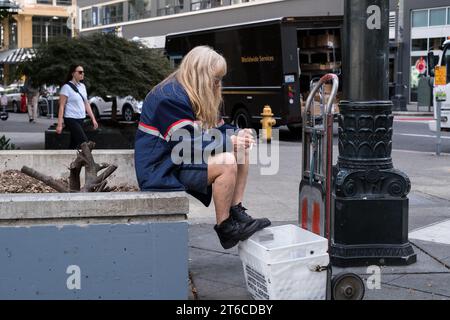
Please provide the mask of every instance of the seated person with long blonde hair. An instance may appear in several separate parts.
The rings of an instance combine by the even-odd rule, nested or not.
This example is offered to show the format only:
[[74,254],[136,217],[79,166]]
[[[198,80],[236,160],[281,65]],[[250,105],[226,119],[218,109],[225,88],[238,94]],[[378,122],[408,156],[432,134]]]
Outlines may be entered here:
[[[232,126],[224,124],[219,118],[219,109],[222,102],[221,81],[226,74],[227,66],[225,59],[211,48],[204,46],[199,46],[191,50],[183,59],[178,69],[153,89],[145,99],[135,142],[135,167],[140,188],[144,191],[186,191],[208,207],[213,197],[217,222],[215,228],[222,246],[226,249],[232,248],[240,241],[247,240],[252,234],[272,224],[268,219],[254,219],[247,214],[242,204],[249,169],[248,150],[255,141],[250,130],[242,129],[239,133],[227,134]],[[189,150],[182,150],[183,161],[174,160],[174,155],[180,155],[180,143],[189,145]],[[237,161],[238,155],[242,150],[245,156],[243,161]],[[203,156],[200,161],[190,161],[199,154]],[[220,132],[211,139],[211,129]],[[211,152],[205,160],[205,151]]]

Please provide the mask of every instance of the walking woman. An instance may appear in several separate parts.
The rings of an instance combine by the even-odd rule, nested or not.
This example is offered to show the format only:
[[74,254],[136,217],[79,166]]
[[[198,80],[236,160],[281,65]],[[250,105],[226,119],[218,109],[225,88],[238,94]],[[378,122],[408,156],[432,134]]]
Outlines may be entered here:
[[[249,170],[248,150],[255,141],[249,130],[243,130],[236,135],[231,126],[224,124],[219,117],[219,108],[222,102],[221,81],[226,72],[226,60],[211,48],[201,45],[191,50],[184,58],[178,70],[153,89],[147,96],[145,100],[135,141],[135,167],[140,188],[144,191],[168,191],[183,190],[190,193],[208,207],[213,197],[217,222],[215,230],[223,247],[228,250],[258,231],[270,225],[270,221],[266,218],[254,219],[246,213],[246,209],[242,204]],[[180,143],[188,148],[183,151],[183,162],[174,161]],[[246,161],[237,161],[238,151],[246,153]],[[192,162],[191,155],[200,155],[201,160]],[[214,150],[208,158],[202,157],[208,151]],[[214,131],[214,141],[207,134]]]
[[94,130],[98,129],[98,125],[87,98],[87,93],[85,85],[81,82],[84,80],[84,69],[80,64],[75,64],[70,67],[65,83],[61,89],[60,93],[59,106],[58,121],[56,130],[57,134],[61,134],[63,127],[63,120],[65,126],[68,128],[71,134],[71,140],[70,149],[78,149],[83,142],[89,141],[82,127],[87,112],[92,121]]

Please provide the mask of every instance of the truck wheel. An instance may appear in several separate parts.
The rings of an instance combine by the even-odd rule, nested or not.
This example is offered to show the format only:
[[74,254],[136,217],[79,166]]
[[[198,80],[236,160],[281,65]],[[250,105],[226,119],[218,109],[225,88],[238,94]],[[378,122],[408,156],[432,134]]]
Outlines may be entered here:
[[14,100],[12,104],[13,108],[13,112],[15,113],[18,113],[19,112],[18,103],[15,101]]
[[245,108],[240,108],[234,113],[233,118],[233,125],[241,129],[250,128],[252,128],[251,122],[251,118],[248,112]]
[[129,105],[125,105],[123,108],[122,114],[125,121],[133,121],[134,117],[134,112],[131,106]]
[[302,126],[293,126],[289,125],[287,126],[290,132],[294,135],[298,137],[299,136],[302,134]]

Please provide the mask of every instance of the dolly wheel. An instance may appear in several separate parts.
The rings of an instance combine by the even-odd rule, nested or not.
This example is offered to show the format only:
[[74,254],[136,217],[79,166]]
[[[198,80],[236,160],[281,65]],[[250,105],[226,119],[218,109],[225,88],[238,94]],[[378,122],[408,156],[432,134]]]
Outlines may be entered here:
[[358,275],[351,273],[342,273],[337,275],[331,280],[332,296],[332,300],[361,300],[364,298],[365,290],[364,282],[362,280]]

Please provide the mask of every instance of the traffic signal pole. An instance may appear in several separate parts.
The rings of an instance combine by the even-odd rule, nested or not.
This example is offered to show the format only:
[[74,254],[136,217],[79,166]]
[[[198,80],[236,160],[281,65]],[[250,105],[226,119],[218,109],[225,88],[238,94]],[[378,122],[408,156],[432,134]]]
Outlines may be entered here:
[[389,51],[389,2],[384,0],[345,0],[344,27],[343,35],[344,46],[343,57],[344,95],[339,107],[339,156],[334,176],[333,210],[334,214],[332,243],[330,253],[333,265],[344,267],[370,265],[406,265],[416,262],[416,256],[408,239],[408,194],[411,187],[410,180],[406,174],[394,168],[391,155],[393,127],[392,103],[389,99],[388,83]]

